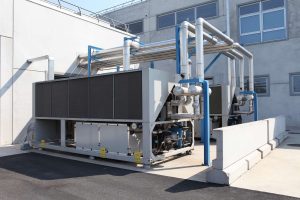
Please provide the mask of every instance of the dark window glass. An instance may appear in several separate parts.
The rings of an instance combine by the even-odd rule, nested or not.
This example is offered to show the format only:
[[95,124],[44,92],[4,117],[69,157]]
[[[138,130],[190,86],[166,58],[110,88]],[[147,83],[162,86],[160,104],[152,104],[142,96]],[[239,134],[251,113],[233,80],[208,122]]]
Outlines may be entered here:
[[281,10],[265,13],[263,15],[263,28],[264,30],[269,29],[277,28],[282,27],[284,27],[284,11],[282,8]]
[[300,93],[300,75],[293,75],[292,77],[293,85],[292,83],[293,87],[293,92],[296,93]]
[[[269,95],[269,77],[267,76],[256,76],[258,77],[254,77],[254,91],[258,94],[264,96]],[[245,77],[244,81],[244,88],[245,90],[249,90],[249,77]]]
[[175,13],[169,13],[171,14],[161,15],[163,16],[158,16],[158,28],[162,28],[172,26],[176,25],[175,24]]
[[188,9],[180,11],[177,12],[177,24],[179,24],[183,22],[184,21],[194,22],[195,20],[195,9],[193,8],[189,8],[191,9]]
[[263,0],[262,5],[263,10],[271,9],[281,7],[285,6],[284,5],[284,0],[266,0],[268,1],[264,1]]
[[254,4],[243,6],[240,7],[240,15],[244,15],[253,13],[258,12],[259,12],[260,8],[259,7],[259,3],[256,3]]
[[197,6],[197,18],[201,18],[199,17],[206,18],[213,17],[217,16],[217,4],[218,3],[214,2],[209,4],[199,6],[198,8]]
[[286,33],[285,29],[281,29],[279,30],[264,32],[263,35],[263,41],[267,42],[268,41],[282,40],[286,38]]
[[133,34],[135,34],[142,33],[143,31],[143,21],[137,21],[139,22],[129,23],[129,32]]
[[240,37],[240,43],[243,44],[253,44],[261,42],[261,34],[259,33],[255,34],[253,34],[245,35]]
[[259,15],[253,15],[255,16],[250,16],[244,17],[240,19],[241,27],[241,31],[242,35],[244,33],[249,33],[253,32],[260,31],[260,19]]

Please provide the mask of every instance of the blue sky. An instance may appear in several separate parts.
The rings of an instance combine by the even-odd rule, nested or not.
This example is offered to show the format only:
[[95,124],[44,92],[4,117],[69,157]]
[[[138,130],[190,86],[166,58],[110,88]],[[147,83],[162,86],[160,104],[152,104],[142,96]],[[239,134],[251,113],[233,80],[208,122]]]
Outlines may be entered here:
[[[66,1],[79,6],[83,8],[88,9],[88,10],[96,12],[113,6],[129,1],[130,0],[64,0]],[[57,0],[48,0],[52,2],[57,2]]]

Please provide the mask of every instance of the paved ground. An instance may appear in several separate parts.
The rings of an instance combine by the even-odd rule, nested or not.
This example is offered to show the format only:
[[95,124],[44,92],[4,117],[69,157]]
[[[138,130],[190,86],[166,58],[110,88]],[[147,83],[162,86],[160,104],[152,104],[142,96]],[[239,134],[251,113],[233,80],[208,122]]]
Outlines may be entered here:
[[170,199],[174,200],[179,199],[217,199],[215,200],[224,199],[253,199],[257,200],[261,199],[265,200],[294,199],[289,197],[223,186],[185,180],[175,178],[142,173],[133,171],[98,165],[71,160],[33,153],[29,153],[3,157],[0,160],[0,200],[13,199],[20,199],[24,200],[29,199],[70,199],[74,200],[81,199],[118,199],[127,200],[156,199]]
[[291,132],[288,137],[286,141],[277,148],[271,152],[272,153],[262,160],[253,168],[245,174],[232,185],[235,187],[243,188],[286,195],[298,197],[300,198],[300,130]]

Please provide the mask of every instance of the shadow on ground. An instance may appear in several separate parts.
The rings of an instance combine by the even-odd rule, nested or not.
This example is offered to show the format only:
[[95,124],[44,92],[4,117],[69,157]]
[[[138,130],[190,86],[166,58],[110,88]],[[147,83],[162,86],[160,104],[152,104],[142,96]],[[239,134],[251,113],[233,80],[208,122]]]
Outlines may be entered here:
[[34,178],[42,180],[51,180],[71,178],[91,176],[98,175],[102,175],[125,176],[129,174],[136,173],[140,173],[134,171],[118,169],[114,168],[77,161],[45,155],[33,153],[27,153],[29,154],[24,154],[9,156],[4,157],[0,158],[0,168],[2,168],[11,171]]

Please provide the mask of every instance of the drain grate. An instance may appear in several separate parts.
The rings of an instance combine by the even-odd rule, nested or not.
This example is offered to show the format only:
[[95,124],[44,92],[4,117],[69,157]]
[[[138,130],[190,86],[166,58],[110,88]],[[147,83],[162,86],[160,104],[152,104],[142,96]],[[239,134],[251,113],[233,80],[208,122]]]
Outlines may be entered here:
[[289,146],[296,147],[300,147],[300,144],[286,144]]
[[290,131],[289,134],[300,134],[300,132],[294,132]]

